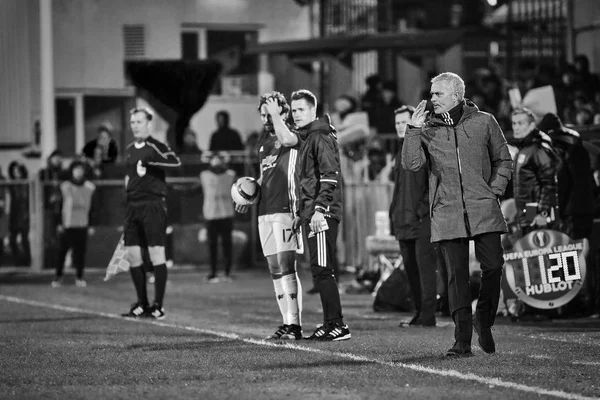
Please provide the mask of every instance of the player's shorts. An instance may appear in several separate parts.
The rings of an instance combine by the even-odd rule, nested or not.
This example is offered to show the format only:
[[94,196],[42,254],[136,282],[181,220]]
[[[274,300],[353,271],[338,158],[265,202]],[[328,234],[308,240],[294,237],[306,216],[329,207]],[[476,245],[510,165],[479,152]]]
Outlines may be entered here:
[[153,202],[133,203],[129,203],[126,208],[126,212],[124,226],[124,238],[125,246],[138,246],[142,247],[165,246],[166,240],[167,212],[165,203],[161,201],[151,201]]
[[276,213],[272,214],[262,215],[258,217],[258,226],[261,245],[265,256],[273,255],[278,253],[290,251],[298,251],[301,247],[301,235],[294,234],[292,230],[293,220],[293,216],[288,213]]

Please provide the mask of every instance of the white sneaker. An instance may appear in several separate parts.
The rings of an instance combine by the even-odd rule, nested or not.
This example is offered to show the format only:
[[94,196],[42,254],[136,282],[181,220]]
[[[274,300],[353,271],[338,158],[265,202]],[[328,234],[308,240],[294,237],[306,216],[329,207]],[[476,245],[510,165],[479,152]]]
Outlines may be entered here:
[[61,278],[57,278],[51,282],[51,287],[54,288],[58,288],[62,286],[62,280]]
[[87,284],[85,280],[81,279],[76,279],[75,281],[75,285],[78,287],[87,287]]

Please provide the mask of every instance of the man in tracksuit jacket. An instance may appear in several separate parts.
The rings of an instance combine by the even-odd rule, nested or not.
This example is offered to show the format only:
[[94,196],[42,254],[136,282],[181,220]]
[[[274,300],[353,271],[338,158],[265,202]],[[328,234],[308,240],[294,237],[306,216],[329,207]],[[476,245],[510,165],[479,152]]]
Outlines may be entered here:
[[[402,166],[414,172],[426,163],[430,164],[429,189],[431,224],[431,240],[438,243],[448,270],[450,307],[455,326],[455,343],[447,352],[447,356],[462,356],[471,354],[471,342],[473,326],[479,335],[479,344],[486,353],[495,353],[495,344],[491,332],[498,306],[503,263],[503,252],[500,239],[501,234],[507,231],[507,226],[500,208],[498,197],[504,193],[512,172],[512,161],[505,138],[495,118],[490,114],[480,111],[475,104],[464,98],[465,84],[457,74],[446,72],[433,78],[431,87],[432,115],[426,109],[426,104],[424,100],[417,106],[407,131],[402,153]],[[471,321],[471,297],[469,283],[469,243],[472,239],[475,246],[475,254],[481,265],[481,283],[475,319]]]
[[297,216],[294,222],[294,230],[302,225],[307,233],[312,275],[316,288],[320,294],[324,316],[324,321],[308,339],[312,340],[335,341],[347,340],[351,338],[348,326],[344,324],[338,287],[334,275],[334,266],[336,262],[336,242],[338,226],[342,216],[342,191],[338,143],[335,129],[330,125],[329,117],[316,118],[317,99],[310,91],[300,90],[293,93],[291,99],[292,115],[302,142],[299,152],[298,163],[295,174],[297,181],[299,203]]

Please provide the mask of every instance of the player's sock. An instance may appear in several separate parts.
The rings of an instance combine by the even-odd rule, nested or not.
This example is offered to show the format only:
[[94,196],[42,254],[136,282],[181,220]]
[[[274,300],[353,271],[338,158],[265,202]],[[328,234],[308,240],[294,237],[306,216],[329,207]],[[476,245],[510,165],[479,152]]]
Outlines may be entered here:
[[132,267],[130,268],[130,272],[134,285],[138,299],[138,303],[145,307],[148,303],[146,285],[146,278],[144,270],[141,265],[140,266]]
[[158,306],[162,307],[165,292],[167,277],[167,268],[165,263],[154,266],[155,282],[155,302]]
[[282,278],[282,274],[272,274],[272,278],[277,302],[283,319],[283,323],[287,325],[289,324],[288,317],[288,302],[286,298],[286,294],[283,285]]
[[287,299],[287,318],[288,324],[293,324],[301,326],[301,297],[300,299],[301,289],[300,284],[296,272],[284,275],[281,278],[282,287]]

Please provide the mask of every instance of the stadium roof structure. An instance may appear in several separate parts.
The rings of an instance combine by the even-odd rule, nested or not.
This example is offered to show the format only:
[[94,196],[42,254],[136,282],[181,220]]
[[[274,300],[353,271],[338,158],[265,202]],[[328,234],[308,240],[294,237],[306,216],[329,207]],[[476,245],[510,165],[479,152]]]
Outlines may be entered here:
[[442,51],[456,44],[460,43],[465,36],[474,35],[487,38],[501,38],[501,34],[486,28],[476,27],[474,28],[458,28],[439,30],[381,33],[354,35],[343,35],[302,40],[269,42],[250,45],[245,52],[249,54],[259,54],[263,53],[272,54],[305,55],[314,54],[312,55],[329,54],[334,55],[382,49],[392,49],[414,55]]

